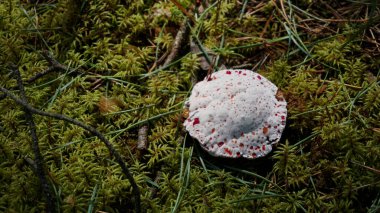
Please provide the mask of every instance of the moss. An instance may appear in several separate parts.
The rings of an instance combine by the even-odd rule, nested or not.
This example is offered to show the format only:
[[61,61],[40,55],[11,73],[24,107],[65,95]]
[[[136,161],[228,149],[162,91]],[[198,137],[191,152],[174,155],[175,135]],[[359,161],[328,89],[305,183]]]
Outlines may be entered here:
[[[288,103],[289,119],[280,143],[270,156],[252,161],[234,161],[212,158],[202,151],[199,146],[184,133],[182,126],[182,108],[196,75],[203,76],[208,73],[200,70],[200,55],[191,51],[187,36],[177,58],[168,66],[162,66],[166,55],[171,51],[177,31],[186,17],[172,1],[84,1],[62,0],[40,2],[9,0],[0,3],[0,85],[18,95],[16,82],[11,73],[11,64],[19,67],[30,105],[45,111],[61,113],[95,127],[109,139],[128,165],[141,191],[143,210],[149,212],[285,212],[361,212],[378,208],[380,153],[379,139],[380,101],[379,70],[376,22],[360,23],[361,17],[370,17],[377,21],[379,15],[376,10],[369,10],[373,5],[334,0],[329,7],[308,1],[287,2],[282,5],[273,1],[264,1],[258,4],[250,1],[202,1],[198,6],[189,0],[177,1],[190,12],[200,11],[194,17],[196,23],[189,22],[191,38],[217,54],[226,67],[243,66],[264,74],[282,89]],[[34,115],[38,136],[46,170],[61,212],[105,211],[110,212],[124,212],[133,210],[132,188],[106,147],[100,141],[76,126],[51,118]],[[0,93],[0,203],[0,212],[44,212],[46,205],[33,164],[34,157],[28,128],[22,108]],[[48,69],[50,65],[43,56],[42,50],[49,50],[55,59],[71,69],[61,71],[55,70],[34,81],[28,81],[34,76]],[[137,149],[138,130],[141,125],[149,126],[147,137],[149,144],[144,151]],[[359,23],[342,22],[349,14],[354,14]]]

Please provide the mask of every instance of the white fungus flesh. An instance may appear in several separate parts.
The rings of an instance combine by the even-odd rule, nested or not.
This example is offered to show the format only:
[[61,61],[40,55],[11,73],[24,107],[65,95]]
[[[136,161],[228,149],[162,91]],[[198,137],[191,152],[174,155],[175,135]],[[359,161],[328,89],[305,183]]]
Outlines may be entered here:
[[272,150],[272,145],[277,143],[280,139],[283,130],[285,126],[287,112],[286,105],[286,101],[281,97],[276,96],[278,88],[268,80],[259,74],[248,70],[230,70],[222,70],[214,73],[195,85],[189,98],[186,104],[189,109],[189,117],[185,120],[184,125],[189,134],[200,142],[201,146],[213,156],[235,158],[242,157],[252,159],[265,156]]

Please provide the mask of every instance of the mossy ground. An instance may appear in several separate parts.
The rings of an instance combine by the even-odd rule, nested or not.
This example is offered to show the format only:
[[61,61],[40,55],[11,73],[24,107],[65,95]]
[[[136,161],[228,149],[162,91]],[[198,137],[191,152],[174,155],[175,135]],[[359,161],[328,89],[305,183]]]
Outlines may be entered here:
[[[13,64],[17,66],[21,73],[29,103],[37,109],[63,114],[95,127],[107,137],[121,154],[129,167],[141,191],[142,209],[149,212],[377,212],[380,208],[380,14],[378,1],[198,1],[182,0],[174,1],[66,0],[32,1],[5,0],[0,2],[0,86],[19,94],[15,78],[11,72]],[[288,103],[287,127],[279,144],[270,156],[252,161],[212,158],[202,151],[196,142],[186,135],[181,124],[183,104],[196,77],[207,75],[207,71],[201,70],[202,58],[209,51],[191,52],[190,38],[202,49],[212,51],[217,57],[211,57],[215,69],[223,64],[227,67],[242,67],[255,70],[272,80],[284,93]],[[108,150],[100,141],[81,128],[53,118],[34,115],[40,147],[49,182],[53,186],[58,212],[133,212],[132,189]],[[31,148],[32,141],[22,107],[9,98],[0,98],[0,212],[42,212],[46,210],[46,202],[33,166],[34,153]],[[187,18],[189,31],[176,58],[164,67],[163,62],[172,49],[177,32]],[[69,68],[49,73],[34,81],[27,81],[50,66],[42,55],[43,50],[48,50],[56,60]],[[144,125],[148,126],[147,137],[149,144],[146,150],[137,149],[139,130]]]

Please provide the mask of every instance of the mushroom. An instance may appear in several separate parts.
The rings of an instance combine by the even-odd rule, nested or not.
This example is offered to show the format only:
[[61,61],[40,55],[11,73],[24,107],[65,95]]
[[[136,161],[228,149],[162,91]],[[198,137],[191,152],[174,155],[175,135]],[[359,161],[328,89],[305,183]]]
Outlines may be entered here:
[[272,146],[278,142],[285,127],[287,111],[286,106],[286,102],[281,93],[275,85],[259,74],[248,70],[237,70],[229,69],[216,72],[208,76],[202,81],[197,83],[194,87],[189,98],[185,104],[189,111],[189,116],[184,122],[184,126],[191,136],[199,141],[202,148],[215,157],[244,158],[252,159],[265,156],[272,150]]

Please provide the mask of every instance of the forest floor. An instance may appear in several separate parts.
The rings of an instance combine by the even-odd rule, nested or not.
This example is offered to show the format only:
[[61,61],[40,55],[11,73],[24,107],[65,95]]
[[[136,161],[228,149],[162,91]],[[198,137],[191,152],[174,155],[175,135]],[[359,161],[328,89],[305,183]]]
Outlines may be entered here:
[[[373,0],[353,1],[291,0],[265,1],[164,0],[160,1],[147,0],[121,1],[58,0],[34,1],[7,0],[0,3],[0,212],[7,212],[380,212],[380,2]],[[274,83],[284,93],[288,112],[285,129],[279,142],[267,156],[251,160],[212,157],[184,130],[183,123],[187,116],[183,106],[195,84],[209,74],[225,67],[229,69],[247,69],[259,73]]]

